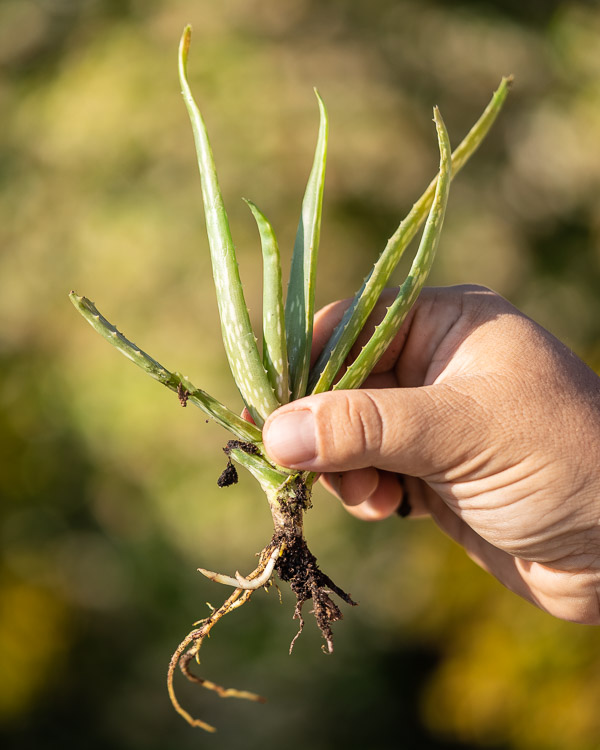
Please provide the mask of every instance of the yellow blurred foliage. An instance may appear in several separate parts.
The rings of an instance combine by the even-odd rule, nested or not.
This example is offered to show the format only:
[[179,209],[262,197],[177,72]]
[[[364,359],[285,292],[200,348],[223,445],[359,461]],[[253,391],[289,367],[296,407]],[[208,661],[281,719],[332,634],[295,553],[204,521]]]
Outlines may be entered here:
[[0,580],[0,663],[2,667],[2,678],[0,682],[0,719],[14,717],[29,711],[43,689],[47,689],[49,683],[58,679],[57,674],[68,643],[68,611],[56,596],[46,590],[4,575]]

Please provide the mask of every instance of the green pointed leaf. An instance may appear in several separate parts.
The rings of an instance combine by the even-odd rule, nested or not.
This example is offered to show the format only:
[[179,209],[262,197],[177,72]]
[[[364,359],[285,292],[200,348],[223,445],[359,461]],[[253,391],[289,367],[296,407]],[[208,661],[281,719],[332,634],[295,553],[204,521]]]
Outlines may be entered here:
[[427,278],[433,262],[439,242],[450,187],[452,166],[450,145],[447,132],[439,111],[436,106],[434,113],[440,152],[440,169],[434,196],[419,247],[408,275],[401,287],[395,300],[388,309],[383,320],[376,328],[370,339],[336,385],[334,389],[349,389],[359,387],[364,381],[393,339],[406,316],[416,300]]
[[268,415],[279,405],[264,369],[252,329],[240,279],[235,251],[227,216],[219,186],[213,157],[204,121],[194,100],[187,79],[187,60],[191,36],[191,26],[184,30],[179,49],[179,74],[183,97],[191,120],[200,171],[205,214],[224,345],[233,377],[247,407],[257,425],[261,427]]
[[242,441],[261,443],[262,437],[260,430],[230,410],[207,393],[197,388],[186,378],[177,373],[171,372],[129,340],[97,310],[93,302],[72,292],[69,296],[74,306],[93,328],[123,354],[153,378],[202,410],[218,423]]
[[[314,366],[310,376],[308,392],[315,393],[330,390],[335,378],[379,297],[407,247],[424,221],[434,199],[438,176],[428,187],[399,226],[388,242],[384,250],[346,311],[342,320],[335,329]],[[452,179],[456,175],[480,145],[496,118],[507,96],[512,77],[502,79],[499,87],[481,116],[452,155]]]
[[323,101],[316,90],[320,114],[320,125],[314,160],[303,200],[302,210],[294,247],[287,295],[285,312],[291,398],[293,400],[305,395],[309,369],[312,340],[316,270],[319,241],[327,149],[328,129],[327,113]]
[[263,363],[271,384],[279,403],[286,403],[289,399],[287,346],[286,342],[280,254],[278,244],[272,226],[252,201],[244,199],[254,215],[260,235],[263,259]]

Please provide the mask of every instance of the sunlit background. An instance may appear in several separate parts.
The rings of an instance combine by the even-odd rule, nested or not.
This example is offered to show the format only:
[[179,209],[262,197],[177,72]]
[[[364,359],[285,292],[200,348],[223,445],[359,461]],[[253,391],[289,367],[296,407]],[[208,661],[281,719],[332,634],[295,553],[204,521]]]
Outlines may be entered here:
[[319,121],[313,86],[318,86],[331,114],[330,146],[317,294],[319,304],[351,295],[397,225],[436,171],[437,150],[431,110],[439,104],[455,146],[482,110],[503,74],[515,74],[515,85],[492,135],[453,186],[433,283],[477,282],[491,286],[567,342],[581,357],[600,370],[600,8],[595,2],[366,0],[4,0],[0,5],[0,742],[3,748],[150,750],[198,748],[494,748],[510,750],[598,750],[600,738],[600,630],[556,621],[503,590],[428,522],[360,524],[320,491],[307,521],[307,537],[323,568],[361,604],[335,626],[336,653],[323,656],[319,634],[310,620],[291,657],[286,652],[296,629],[290,592],[257,593],[248,606],[223,620],[203,653],[203,675],[268,696],[266,706],[227,701],[180,683],[182,703],[220,728],[212,738],[188,727],[171,709],[164,686],[168,659],[181,638],[225,593],[195,572],[199,565],[230,572],[249,571],[271,532],[268,508],[249,475],[231,489],[217,490],[226,434],[133,367],[92,332],[67,301],[70,288],[93,298],[111,321],[168,367],[178,370],[236,410],[242,407],[224,365],[191,134],[176,78],[176,52],[183,24],[194,25],[189,75],[209,127],[252,316],[260,314],[260,250],[254,221],[240,197],[254,200],[276,226],[287,267]]

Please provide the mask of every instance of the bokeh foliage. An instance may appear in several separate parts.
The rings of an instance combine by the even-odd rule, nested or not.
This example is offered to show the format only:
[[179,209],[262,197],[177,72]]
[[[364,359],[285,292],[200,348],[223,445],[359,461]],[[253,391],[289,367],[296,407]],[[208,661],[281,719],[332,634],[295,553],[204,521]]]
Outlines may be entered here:
[[192,689],[183,699],[208,711],[220,730],[216,738],[200,738],[172,713],[162,681],[169,653],[220,590],[194,573],[196,566],[248,570],[270,533],[268,509],[248,477],[235,489],[217,491],[224,433],[122,361],[75,314],[65,294],[72,288],[88,295],[139,344],[235,409],[239,401],[224,366],[191,136],[176,77],[177,41],[186,21],[196,28],[191,80],[207,120],[253,316],[260,314],[259,245],[252,219],[239,197],[252,198],[273,221],[288,261],[318,123],[311,87],[318,85],[331,113],[331,135],[317,296],[319,304],[352,294],[401,218],[436,170],[437,154],[430,107],[438,103],[456,145],[504,74],[515,73],[516,85],[492,136],[454,185],[433,283],[479,282],[497,289],[600,369],[600,151],[596,137],[600,127],[600,8],[593,2],[422,2],[415,0],[121,0],[5,0],[0,6],[0,494],[0,665],[0,741],[3,747],[191,748],[210,741],[216,747],[258,747],[287,731],[286,747],[511,748],[515,750],[592,749],[600,744],[600,636],[597,629],[557,622],[507,593],[426,522],[360,525],[322,494],[307,519],[307,533],[323,567],[361,602],[337,628],[336,655],[323,657],[317,634],[307,630],[290,659],[286,647],[294,632],[291,596],[258,595],[214,636],[203,658],[207,675],[269,695],[266,708],[221,702]]

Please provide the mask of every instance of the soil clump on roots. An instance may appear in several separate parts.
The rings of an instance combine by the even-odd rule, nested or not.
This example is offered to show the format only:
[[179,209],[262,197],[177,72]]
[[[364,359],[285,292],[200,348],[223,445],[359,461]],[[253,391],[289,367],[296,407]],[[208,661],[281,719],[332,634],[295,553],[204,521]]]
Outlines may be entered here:
[[314,607],[311,611],[326,642],[329,654],[333,651],[333,635],[331,627],[332,623],[343,618],[342,612],[329,594],[334,593],[349,605],[356,606],[350,595],[337,586],[318,566],[316,558],[310,551],[302,534],[296,534],[292,531],[281,530],[274,535],[271,545],[284,549],[275,564],[275,570],[282,581],[288,582],[296,597],[296,605],[293,618],[300,621],[299,630],[290,645],[290,654],[305,623],[302,611],[304,603],[312,599]]

